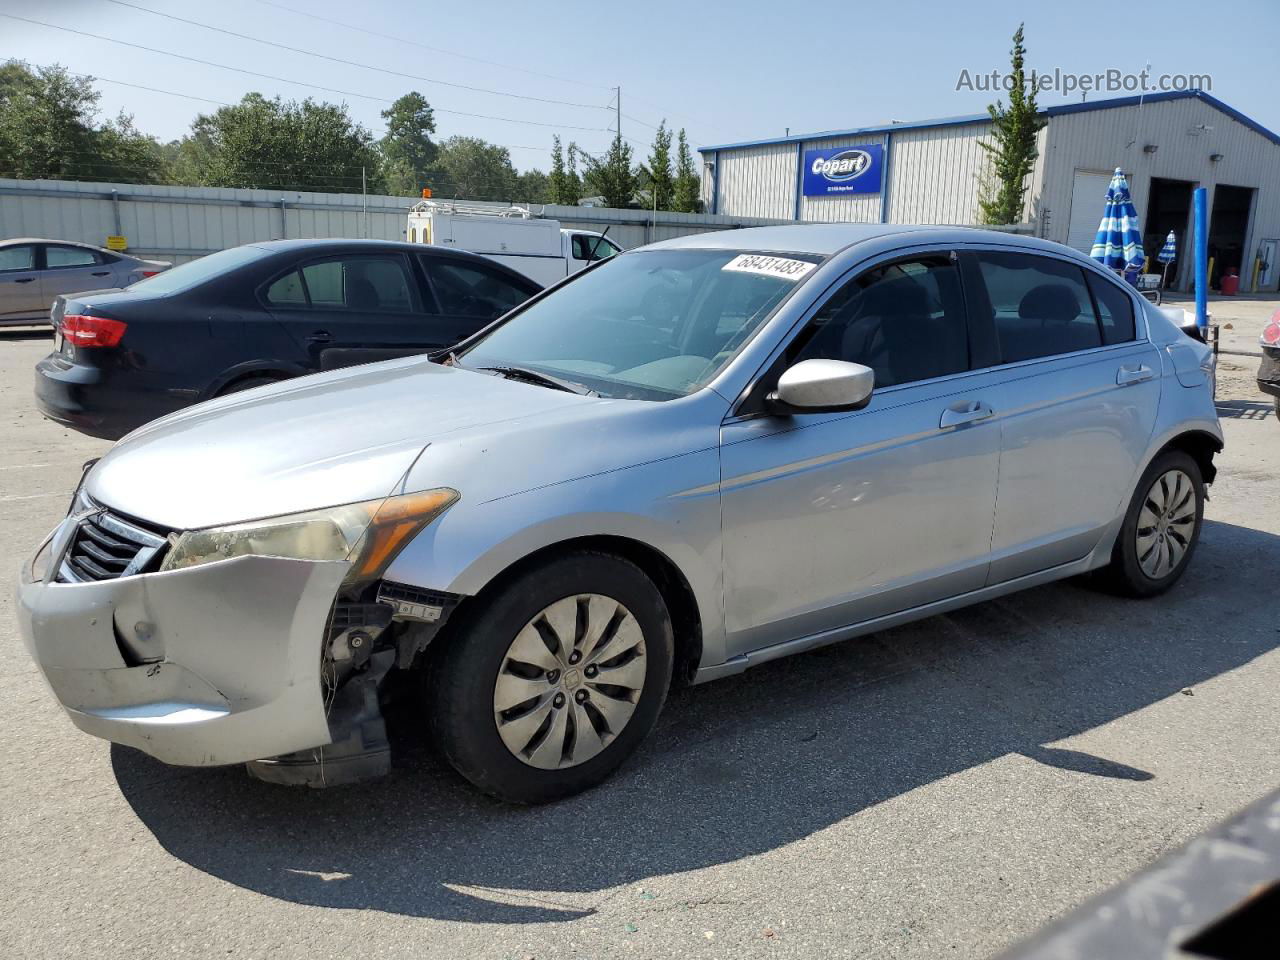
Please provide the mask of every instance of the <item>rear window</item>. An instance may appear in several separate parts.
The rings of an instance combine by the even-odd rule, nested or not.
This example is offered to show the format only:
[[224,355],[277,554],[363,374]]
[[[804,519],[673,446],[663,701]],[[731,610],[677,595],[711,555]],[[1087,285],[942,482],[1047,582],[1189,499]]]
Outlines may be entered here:
[[164,295],[188,291],[200,284],[269,255],[269,251],[252,245],[245,245],[221,251],[178,266],[131,285],[128,289],[154,295]]
[[1104,344],[1109,345],[1133,341],[1136,335],[1134,310],[1132,301],[1126,293],[1116,285],[1087,272],[1087,282],[1096,304]]

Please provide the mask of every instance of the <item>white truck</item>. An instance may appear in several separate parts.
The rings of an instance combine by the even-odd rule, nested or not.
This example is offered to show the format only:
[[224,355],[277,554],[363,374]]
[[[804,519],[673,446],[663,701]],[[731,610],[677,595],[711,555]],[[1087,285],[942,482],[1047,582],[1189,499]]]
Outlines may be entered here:
[[557,220],[534,217],[527,208],[488,206],[436,200],[423,200],[412,207],[408,215],[407,237],[410,242],[452,247],[489,257],[544,285],[549,285],[584,268],[595,260],[607,259],[622,249],[598,232],[563,228]]

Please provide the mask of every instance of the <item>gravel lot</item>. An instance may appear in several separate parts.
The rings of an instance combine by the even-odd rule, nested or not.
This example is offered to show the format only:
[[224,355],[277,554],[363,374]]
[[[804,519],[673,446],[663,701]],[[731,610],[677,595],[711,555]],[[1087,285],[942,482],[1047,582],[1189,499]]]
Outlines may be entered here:
[[[250,781],[240,769],[180,770],[77,733],[56,706],[16,637],[10,576],[63,511],[82,461],[108,447],[42,420],[30,404],[31,368],[49,346],[46,334],[0,333],[0,554],[5,560],[0,639],[9,667],[1,682],[0,863],[0,953],[12,957],[536,957],[987,957],[1280,784],[1280,621],[1274,605],[1280,566],[1280,425],[1252,382],[1257,358],[1223,354],[1218,397],[1228,441],[1194,567],[1170,596],[1151,602],[1120,601],[1075,582],[1058,584],[781,662],[674,696],[646,749],[603,789],[548,808],[511,809],[474,794],[419,742],[412,712],[394,717],[401,762],[384,782],[333,791],[290,790]],[[1249,352],[1276,302],[1242,300],[1213,304],[1227,349]]]

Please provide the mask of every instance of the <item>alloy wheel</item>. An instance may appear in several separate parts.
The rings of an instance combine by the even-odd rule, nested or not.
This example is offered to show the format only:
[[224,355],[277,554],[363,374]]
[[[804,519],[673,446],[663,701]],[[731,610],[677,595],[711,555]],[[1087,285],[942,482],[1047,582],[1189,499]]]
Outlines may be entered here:
[[1188,475],[1180,469],[1173,469],[1158,477],[1148,491],[1139,514],[1136,529],[1136,552],[1140,568],[1147,577],[1153,580],[1161,580],[1176,570],[1185,557],[1195,530],[1197,515],[1197,499],[1194,485]]
[[561,599],[543,609],[518,632],[505,655],[494,686],[494,715],[499,735],[510,752],[529,765],[543,769],[560,769],[579,765],[596,756],[616,738],[632,717],[644,687],[647,670],[643,632],[633,614],[617,600],[597,594],[582,594]]

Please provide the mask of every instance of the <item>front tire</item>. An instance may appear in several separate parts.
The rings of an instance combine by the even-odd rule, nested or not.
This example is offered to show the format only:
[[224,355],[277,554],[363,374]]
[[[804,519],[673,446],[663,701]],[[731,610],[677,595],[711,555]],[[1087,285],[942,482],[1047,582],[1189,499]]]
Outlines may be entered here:
[[484,792],[512,803],[541,803],[572,795],[604,781],[636,748],[655,724],[670,685],[674,648],[673,630],[665,603],[653,582],[634,564],[608,553],[580,552],[563,556],[517,575],[472,611],[460,610],[460,628],[446,639],[428,674],[427,704],[432,732],[449,764]]
[[1111,563],[1105,572],[1106,577],[1119,592],[1136,597],[1148,597],[1163,593],[1179,580],[1189,564],[1197,544],[1203,519],[1204,485],[1199,465],[1188,453],[1171,449],[1157,456],[1143,474],[1127,511],[1113,551]]

